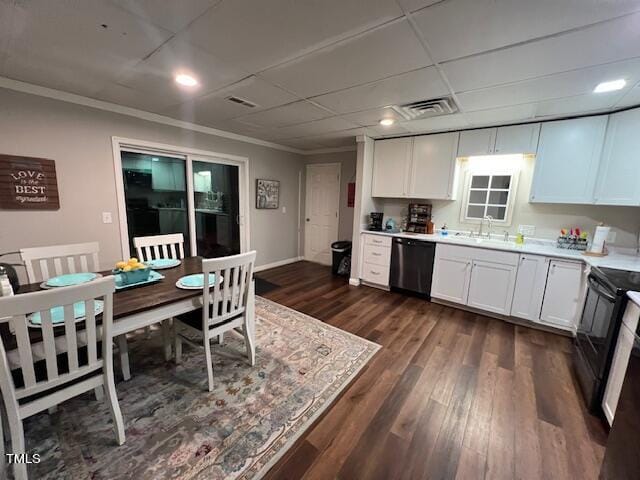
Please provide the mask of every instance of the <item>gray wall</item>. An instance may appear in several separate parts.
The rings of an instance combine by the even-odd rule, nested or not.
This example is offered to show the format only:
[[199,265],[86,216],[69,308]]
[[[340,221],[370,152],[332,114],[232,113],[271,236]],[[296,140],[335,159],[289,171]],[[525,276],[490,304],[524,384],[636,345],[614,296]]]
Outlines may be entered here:
[[[339,214],[338,240],[352,240],[354,207],[347,207],[347,183],[356,181],[356,151],[317,154],[304,157],[304,164],[331,163],[341,163],[341,176]],[[302,180],[303,184],[301,199],[301,225],[304,227],[306,178],[303,169]],[[301,240],[300,245],[301,251],[300,255],[304,255],[304,229],[301,233]]]
[[[23,93],[0,89],[0,153],[48,158],[56,161],[61,207],[59,211],[12,211],[0,210],[0,253],[26,247],[90,241],[100,241],[102,268],[107,268],[121,256],[120,236],[111,137],[118,136],[249,157],[251,247],[258,251],[257,266],[297,257],[299,171],[304,168],[303,156],[279,150],[151,122],[128,116]],[[255,210],[255,182],[256,178],[276,179],[281,181],[280,206],[286,206],[286,215],[280,210]],[[101,212],[113,212],[113,224],[102,224]]]

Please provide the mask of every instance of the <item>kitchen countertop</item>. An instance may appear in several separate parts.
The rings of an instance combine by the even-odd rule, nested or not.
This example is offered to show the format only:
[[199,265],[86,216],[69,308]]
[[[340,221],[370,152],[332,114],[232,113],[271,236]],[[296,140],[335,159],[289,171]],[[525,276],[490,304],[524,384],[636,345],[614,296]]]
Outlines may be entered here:
[[632,291],[628,291],[627,294],[631,301],[633,301],[636,305],[640,306],[640,292]]
[[487,239],[469,238],[466,234],[457,235],[451,232],[446,237],[438,234],[413,234],[404,232],[398,233],[392,233],[362,230],[361,233],[404,238],[480,248],[541,255],[552,257],[581,261],[592,266],[640,272],[640,256],[616,251],[611,251],[606,257],[595,257],[583,255],[580,251],[556,248],[555,241],[535,239],[525,240],[524,245],[517,245],[512,241],[506,242],[497,238]]

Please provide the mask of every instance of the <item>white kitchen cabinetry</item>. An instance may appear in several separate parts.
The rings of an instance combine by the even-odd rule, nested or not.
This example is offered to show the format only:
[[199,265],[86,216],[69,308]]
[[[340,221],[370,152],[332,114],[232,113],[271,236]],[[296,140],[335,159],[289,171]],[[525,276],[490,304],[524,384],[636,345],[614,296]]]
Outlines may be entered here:
[[362,234],[362,245],[363,245],[361,278],[365,282],[386,288],[389,286],[389,278],[391,254],[391,237],[369,234]]
[[464,157],[475,155],[497,155],[522,153],[527,154],[536,154],[540,128],[540,123],[519,125],[463,131],[460,134],[460,139],[458,149],[457,156]]
[[541,308],[545,289],[549,264],[549,259],[543,256],[524,254],[520,256],[514,293],[511,311],[512,316],[535,322],[539,321]]
[[627,205],[636,206],[640,204],[640,109],[634,109],[610,115],[607,129],[594,200],[596,204],[617,205]]
[[399,198],[407,196],[408,186],[408,179],[411,169],[411,164],[413,141],[412,137],[382,140],[376,140],[374,144],[373,178],[372,181],[372,197],[382,197]]
[[458,133],[431,134],[414,138],[408,193],[409,198],[437,199],[454,200],[454,184],[456,172],[456,152],[459,137]]
[[428,135],[411,138],[405,138],[382,140],[375,141],[374,150],[372,197],[435,199],[454,199],[456,163],[456,152],[459,134],[451,133]]
[[626,308],[619,334],[617,340],[614,354],[603,398],[602,405],[605,415],[610,425],[612,424],[622,388],[629,360],[634,344],[634,333],[637,327],[640,314],[640,307],[633,302],[629,302]]
[[583,263],[552,259],[549,264],[549,268],[540,318],[541,323],[565,329],[574,330],[577,323],[583,292]]
[[596,181],[607,121],[607,116],[596,116],[545,123],[542,125],[531,192],[530,201],[544,203],[589,204],[593,202]]
[[495,140],[495,147],[492,153],[501,155],[508,154],[516,154],[520,153],[527,154],[535,154],[537,151],[540,129],[540,123],[533,124],[517,125],[512,126],[498,127]]
[[476,308],[508,316],[510,312],[516,278],[517,266],[505,264],[474,260],[473,262],[468,297],[467,305]]
[[497,128],[486,128],[485,129],[469,130],[460,132],[460,136],[457,154],[458,157],[466,157],[476,155],[488,155],[492,154],[495,142]]
[[434,270],[432,279],[431,296],[457,303],[466,304],[468,295],[472,264],[472,259],[445,254],[443,255],[438,255],[438,250],[441,246],[437,244],[434,266]]

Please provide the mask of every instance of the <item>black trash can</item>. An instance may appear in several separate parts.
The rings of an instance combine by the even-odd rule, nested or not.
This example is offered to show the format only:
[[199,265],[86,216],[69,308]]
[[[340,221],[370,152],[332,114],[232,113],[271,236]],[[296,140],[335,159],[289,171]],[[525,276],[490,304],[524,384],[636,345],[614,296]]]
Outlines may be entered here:
[[332,273],[335,275],[349,275],[350,271],[350,263],[352,247],[352,241],[337,241],[331,244],[332,254]]

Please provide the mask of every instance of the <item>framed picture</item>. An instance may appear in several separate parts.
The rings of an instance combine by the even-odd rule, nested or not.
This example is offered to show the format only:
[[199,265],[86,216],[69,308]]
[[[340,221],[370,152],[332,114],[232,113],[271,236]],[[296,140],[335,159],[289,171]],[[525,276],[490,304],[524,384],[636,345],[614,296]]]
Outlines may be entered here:
[[279,206],[279,192],[280,182],[275,180],[257,179],[256,194],[256,209],[277,209]]
[[15,210],[58,210],[60,205],[55,165],[55,161],[48,159],[0,154],[0,209]]

